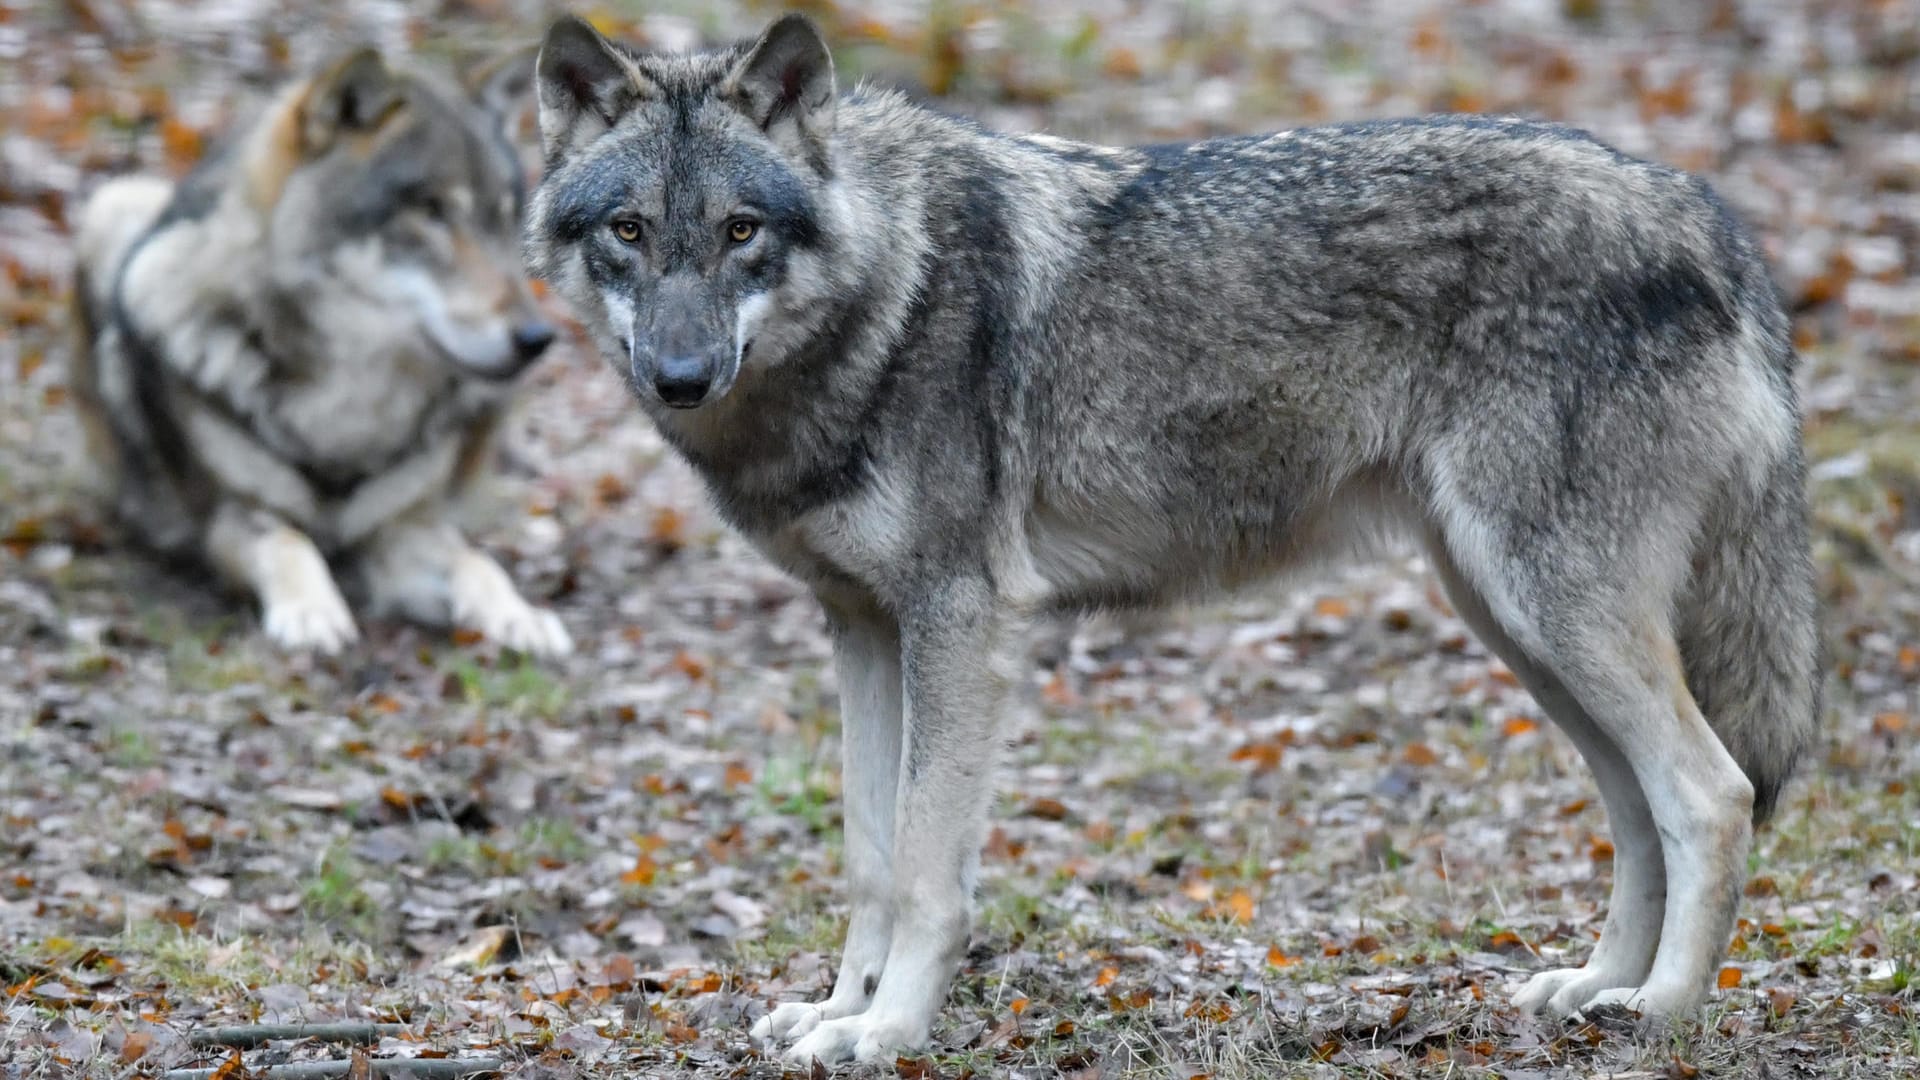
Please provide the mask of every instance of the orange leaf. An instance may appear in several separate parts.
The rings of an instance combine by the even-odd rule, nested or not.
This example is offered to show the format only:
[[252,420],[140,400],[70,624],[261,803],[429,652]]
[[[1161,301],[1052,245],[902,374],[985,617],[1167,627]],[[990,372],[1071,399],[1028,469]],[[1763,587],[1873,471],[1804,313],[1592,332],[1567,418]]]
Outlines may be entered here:
[[131,1064],[141,1059],[149,1050],[153,1041],[151,1033],[143,1030],[135,1030],[127,1034],[120,1052],[120,1060],[126,1064]]
[[1423,767],[1435,765],[1439,760],[1437,755],[1430,747],[1423,743],[1416,742],[1408,745],[1403,754],[1404,761],[1409,765]]
[[1261,772],[1271,771],[1279,766],[1283,755],[1283,744],[1273,741],[1245,744],[1232,752],[1229,759],[1235,762],[1249,761],[1253,763],[1256,771]]
[[1742,979],[1742,972],[1740,968],[1731,966],[1721,968],[1717,977],[1717,986],[1721,989],[1731,989],[1739,986]]
[[653,543],[669,550],[678,550],[686,545],[687,516],[676,508],[669,506],[656,507],[649,528],[649,537]]
[[1329,618],[1345,618],[1351,613],[1351,606],[1343,599],[1332,597],[1327,597],[1317,601],[1313,610],[1316,615]]
[[1009,1006],[1010,1010],[1016,1015],[1023,1014],[1031,1004],[1031,1000],[1024,996],[1013,999]]
[[1297,956],[1292,956],[1285,953],[1277,946],[1271,946],[1268,951],[1266,958],[1267,964],[1275,968],[1283,968],[1295,965],[1301,962],[1301,958]]
[[1068,808],[1058,800],[1044,797],[1031,800],[1024,811],[1026,815],[1052,821],[1064,820],[1069,814]]
[[633,868],[623,874],[620,879],[623,883],[644,886],[650,885],[654,880],[657,870],[657,864],[645,853],[639,855]]
[[1117,978],[1118,974],[1117,967],[1107,966],[1100,969],[1094,982],[1095,988],[1103,988],[1112,984]]
[[615,953],[607,962],[603,970],[603,977],[607,985],[616,988],[626,988],[634,982],[637,976],[634,961],[624,953]]
[[210,1075],[209,1080],[240,1080],[245,1074],[243,1059],[240,1051],[236,1049],[228,1059],[224,1062]]
[[1103,65],[1103,73],[1110,78],[1122,81],[1131,81],[1139,79],[1144,71],[1141,62],[1133,51],[1123,46],[1117,46],[1108,52]]
[[1503,727],[1503,734],[1507,737],[1514,737],[1536,731],[1539,726],[1537,721],[1526,717],[1516,717],[1508,720]]
[[164,149],[169,159],[176,164],[185,165],[194,162],[201,156],[203,149],[203,136],[201,132],[175,117],[168,117],[161,122],[160,133]]
[[1189,1019],[1203,1019],[1216,1024],[1225,1022],[1233,1016],[1233,1010],[1229,1004],[1216,998],[1212,1000],[1196,1000],[1184,1011],[1184,1016]]
[[1228,919],[1241,924],[1246,924],[1252,921],[1255,911],[1255,903],[1250,894],[1244,889],[1236,889],[1222,902],[1211,906],[1207,913],[1210,917]]

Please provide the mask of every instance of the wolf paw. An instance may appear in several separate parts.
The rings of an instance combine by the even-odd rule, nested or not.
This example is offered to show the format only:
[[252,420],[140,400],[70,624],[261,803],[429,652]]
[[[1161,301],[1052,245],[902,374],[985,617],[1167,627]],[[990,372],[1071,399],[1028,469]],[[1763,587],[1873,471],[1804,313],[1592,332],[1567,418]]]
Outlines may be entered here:
[[750,1038],[760,1042],[783,1038],[800,1038],[811,1032],[825,1018],[821,1004],[802,1002],[788,1002],[780,1005],[757,1021],[750,1031]]
[[335,589],[323,593],[316,590],[309,595],[269,602],[263,608],[263,623],[266,634],[281,647],[292,650],[312,650],[327,654],[336,653],[358,637],[357,629],[345,602]]
[[788,1065],[804,1069],[816,1061],[826,1066],[853,1060],[864,1062],[891,1061],[900,1050],[915,1050],[926,1044],[928,1033],[924,1025],[914,1025],[909,1022],[876,1017],[869,1013],[820,1022],[782,1057]]
[[541,657],[556,658],[570,655],[574,647],[570,636],[556,614],[519,600],[517,608],[508,607],[470,613],[457,621],[478,631],[486,638],[504,647]]
[[475,552],[454,567],[452,617],[455,624],[476,630],[489,640],[507,648],[552,659],[572,654],[573,641],[555,613],[532,606],[519,594],[504,571],[490,559]]
[[1637,1014],[1649,1020],[1669,1018],[1693,1011],[1700,1004],[1700,994],[1650,985],[1604,989],[1593,995],[1580,1006],[1578,1013],[1583,1016],[1616,1009]]
[[1601,974],[1587,966],[1544,971],[1533,975],[1513,997],[1513,1004],[1524,1013],[1534,1015],[1544,1012],[1552,1016],[1565,1017],[1573,1014],[1598,991],[1611,988],[1618,983],[1611,983]]

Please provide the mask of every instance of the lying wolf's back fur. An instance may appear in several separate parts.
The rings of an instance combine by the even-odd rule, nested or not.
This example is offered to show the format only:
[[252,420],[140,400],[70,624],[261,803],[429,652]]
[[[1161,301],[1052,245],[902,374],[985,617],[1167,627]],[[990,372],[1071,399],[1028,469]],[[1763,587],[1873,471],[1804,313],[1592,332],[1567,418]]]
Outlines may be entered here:
[[133,244],[157,221],[173,197],[174,184],[158,177],[119,177],[99,187],[84,205],[75,237],[77,277],[72,293],[74,340],[71,356],[69,381],[94,461],[107,462],[117,473],[120,451],[99,393],[96,349],[110,308],[114,273]]

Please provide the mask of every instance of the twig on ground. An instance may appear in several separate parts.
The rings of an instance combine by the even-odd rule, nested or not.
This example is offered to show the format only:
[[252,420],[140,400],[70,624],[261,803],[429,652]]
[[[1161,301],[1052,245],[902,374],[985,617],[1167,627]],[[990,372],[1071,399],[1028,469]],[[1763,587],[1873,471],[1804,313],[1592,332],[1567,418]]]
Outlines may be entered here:
[[[379,1059],[370,1061],[372,1077],[413,1078],[417,1080],[465,1080],[499,1075],[501,1059],[488,1057],[456,1059]],[[261,1070],[250,1070],[249,1075],[270,1080],[325,1080],[347,1076],[354,1063],[350,1059],[277,1065]],[[210,1080],[220,1070],[216,1068],[173,1069],[161,1074],[161,1080]]]
[[216,1046],[246,1048],[257,1047],[269,1041],[308,1038],[326,1042],[375,1045],[382,1037],[403,1035],[409,1030],[406,1024],[355,1022],[338,1023],[271,1025],[242,1025],[202,1029],[189,1032],[188,1044],[195,1047]]

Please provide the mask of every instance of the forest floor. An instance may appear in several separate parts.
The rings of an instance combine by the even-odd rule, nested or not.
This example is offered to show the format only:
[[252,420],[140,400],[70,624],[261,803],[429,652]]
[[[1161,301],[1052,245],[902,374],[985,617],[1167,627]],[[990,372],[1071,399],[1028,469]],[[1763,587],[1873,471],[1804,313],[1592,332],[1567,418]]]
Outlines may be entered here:
[[[1511,675],[1472,640],[1414,559],[1321,576],[1153,621],[1100,623],[1036,640],[986,855],[973,943],[927,1055],[866,1073],[1043,1077],[1882,1077],[1920,1074],[1920,772],[1920,59],[1920,14],[1898,3],[1317,2],[1267,6],[1086,0],[921,5],[815,1],[844,72],[918,86],[998,127],[1142,142],[1433,110],[1516,111],[1574,122],[1623,148],[1703,172],[1762,234],[1797,322],[1830,669],[1823,739],[1759,844],[1722,986],[1701,1018],[1660,1034],[1519,1017],[1508,999],[1531,971],[1581,961],[1600,928],[1613,850],[1591,778]],[[138,168],[176,175],[257,91],[351,37],[446,57],[533,41],[551,11],[532,3],[0,3],[0,1010],[0,1078],[131,1075],[225,1061],[188,1033],[235,1023],[391,1022],[374,1057],[494,1056],[519,1075],[778,1075],[744,1032],[771,1002],[825,991],[843,921],[835,686],[813,601],[723,529],[601,364],[574,345],[530,375],[475,531],[527,589],[557,607],[580,647],[568,662],[539,665],[474,641],[382,623],[336,660],[280,655],[261,636],[254,613],[133,553],[91,500],[66,391],[67,229],[83,194],[107,174]],[[605,26],[664,46],[752,32],[771,6],[668,2],[588,7]],[[246,1068],[346,1054],[312,1039],[249,1050]]]

